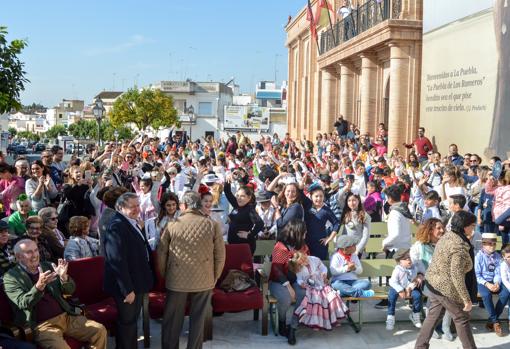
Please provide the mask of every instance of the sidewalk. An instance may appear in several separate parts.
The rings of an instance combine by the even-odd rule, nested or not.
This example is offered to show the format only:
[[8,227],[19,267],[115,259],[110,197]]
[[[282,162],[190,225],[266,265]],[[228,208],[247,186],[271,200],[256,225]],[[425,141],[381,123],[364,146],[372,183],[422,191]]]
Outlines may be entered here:
[[[332,331],[315,331],[301,326],[297,333],[297,345],[293,348],[314,348],[321,349],[325,348],[374,349],[384,349],[388,348],[409,349],[413,348],[419,330],[412,325],[408,318],[409,308],[401,303],[396,315],[398,321],[395,327],[395,331],[386,331],[384,322],[386,317],[385,310],[376,309],[372,306],[376,303],[367,302],[363,307],[363,316],[364,320],[379,321],[378,323],[364,324],[360,333],[355,333],[344,319],[340,327],[336,328]],[[286,339],[273,334],[271,330],[268,336],[260,336],[260,323],[252,320],[253,313],[249,311],[235,314],[226,314],[214,318],[213,340],[204,343],[204,348],[208,349],[219,348],[246,349],[250,348],[279,349],[288,347]],[[498,337],[493,333],[488,333],[485,329],[485,310],[475,307],[472,316],[473,320],[472,327],[478,348],[485,348],[506,349],[510,348],[510,336]],[[152,337],[151,348],[157,349],[161,348],[160,339],[161,325],[160,321],[151,321],[151,331]],[[432,339],[429,347],[444,349],[461,348],[461,342],[457,339],[453,342]],[[181,338],[180,346],[185,348],[188,324],[186,320]],[[353,319],[357,319],[357,305],[352,305],[351,312]],[[506,319],[509,310],[505,310],[500,319]],[[508,333],[508,325],[504,321],[503,326],[505,333]],[[140,340],[138,348],[143,348],[143,344]],[[114,348],[113,344],[108,348]]]

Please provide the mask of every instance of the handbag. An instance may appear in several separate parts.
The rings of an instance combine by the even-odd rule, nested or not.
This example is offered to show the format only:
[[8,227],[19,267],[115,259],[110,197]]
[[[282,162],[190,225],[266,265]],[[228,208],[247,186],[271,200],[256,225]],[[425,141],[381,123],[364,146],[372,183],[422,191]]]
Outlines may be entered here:
[[250,278],[247,274],[239,270],[231,269],[228,273],[224,280],[220,283],[220,288],[227,292],[239,292],[244,291],[252,287],[256,286],[255,281]]

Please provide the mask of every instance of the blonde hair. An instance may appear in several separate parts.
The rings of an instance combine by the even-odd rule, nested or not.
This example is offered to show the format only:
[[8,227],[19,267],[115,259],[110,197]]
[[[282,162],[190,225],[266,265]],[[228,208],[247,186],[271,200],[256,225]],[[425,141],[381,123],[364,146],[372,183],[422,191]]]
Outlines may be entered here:
[[288,267],[291,272],[296,273],[300,271],[303,266],[304,265],[300,263],[307,255],[301,252],[295,252],[292,257],[289,261],[288,263]]
[[211,188],[212,201],[212,205],[214,206],[218,206],[220,202],[221,195],[223,192],[223,185],[219,183],[214,183]]
[[83,216],[74,216],[70,218],[69,225],[69,232],[71,236],[80,236],[85,235],[89,227],[89,220],[87,217]]

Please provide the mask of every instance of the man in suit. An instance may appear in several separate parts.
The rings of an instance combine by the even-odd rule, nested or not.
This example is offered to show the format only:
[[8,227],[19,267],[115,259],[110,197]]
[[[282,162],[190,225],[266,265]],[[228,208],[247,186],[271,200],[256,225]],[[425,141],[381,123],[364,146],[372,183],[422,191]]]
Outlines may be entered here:
[[142,296],[153,287],[154,277],[151,265],[151,251],[140,220],[140,202],[138,196],[133,193],[123,193],[116,202],[116,212],[110,223],[107,234],[102,235],[105,257],[105,268],[104,285],[105,291],[112,295],[117,306],[118,312],[116,337],[117,349],[137,349],[137,322],[142,306]]
[[169,349],[178,348],[184,318],[187,299],[190,298],[190,329],[187,349],[202,349],[204,323],[206,314],[211,311],[211,292],[222,272],[225,261],[225,248],[220,225],[201,212],[201,196],[196,192],[188,191],[183,196],[181,203],[181,216],[174,222],[169,223],[163,234],[158,249],[158,264],[161,274],[165,276],[165,285],[167,292],[162,328],[162,349]]
[[41,348],[57,348],[68,349],[69,347],[65,340],[64,335],[90,344],[92,349],[106,349],[107,332],[104,326],[81,315],[81,309],[74,307],[65,300],[64,295],[72,295],[76,287],[73,281],[67,274],[68,263],[60,258],[57,265],[44,262],[40,263],[38,247],[34,241],[25,238],[16,243],[14,250],[18,264],[7,271],[4,277],[4,286],[6,294],[14,306],[14,317],[13,322],[19,327],[30,326],[34,331],[34,340]]

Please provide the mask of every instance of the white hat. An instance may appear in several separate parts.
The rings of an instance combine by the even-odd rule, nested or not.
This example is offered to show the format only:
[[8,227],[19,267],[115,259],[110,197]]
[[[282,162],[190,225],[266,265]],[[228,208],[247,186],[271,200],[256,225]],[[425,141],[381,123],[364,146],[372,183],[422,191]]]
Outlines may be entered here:
[[482,236],[482,240],[497,240],[497,234],[493,233],[483,233]]
[[215,183],[219,181],[219,178],[216,174],[212,173],[211,173],[204,176],[201,182],[203,184],[211,183]]

